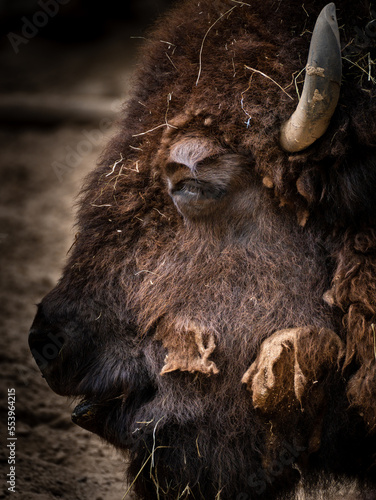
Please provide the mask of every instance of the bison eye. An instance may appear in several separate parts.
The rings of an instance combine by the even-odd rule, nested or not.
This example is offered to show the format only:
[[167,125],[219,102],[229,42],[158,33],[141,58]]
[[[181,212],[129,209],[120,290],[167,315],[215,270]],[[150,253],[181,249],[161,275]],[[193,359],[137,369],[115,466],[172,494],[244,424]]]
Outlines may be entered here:
[[197,220],[216,214],[216,220],[218,214],[226,215],[227,208],[232,205],[237,193],[247,185],[252,162],[250,158],[245,156],[228,151],[209,138],[188,136],[180,137],[171,145],[168,158],[164,166],[164,171],[169,194],[178,210],[185,218]]
[[200,174],[192,171],[183,165],[166,168],[168,172],[167,179],[169,193],[173,200],[176,207],[183,216],[190,218],[194,218],[198,216],[203,216],[214,209],[219,201],[227,194],[226,186],[221,183],[217,183],[209,178],[207,170],[203,176],[205,178],[200,178]]
[[185,218],[198,220],[214,214],[225,215],[228,208],[234,205],[234,199],[237,193],[247,185],[248,180],[246,172],[249,168],[249,162],[245,158],[235,154],[222,154],[205,158],[198,162],[193,167],[179,162],[168,162],[165,169],[168,191],[177,209]]
[[175,198],[179,197],[183,198],[185,197],[186,201],[194,200],[196,201],[210,199],[220,199],[226,192],[222,187],[216,186],[205,181],[201,181],[193,178],[194,179],[190,179],[179,181],[175,187],[171,191],[171,195]]

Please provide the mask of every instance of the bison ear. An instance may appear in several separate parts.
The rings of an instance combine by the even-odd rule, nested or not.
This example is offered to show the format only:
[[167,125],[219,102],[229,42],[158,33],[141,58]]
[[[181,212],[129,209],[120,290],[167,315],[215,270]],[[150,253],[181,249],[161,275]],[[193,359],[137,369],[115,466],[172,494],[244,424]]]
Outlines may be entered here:
[[281,128],[280,143],[283,149],[289,152],[299,152],[312,144],[325,133],[335,109],[339,98],[342,69],[339,33],[334,3],[329,3],[321,12],[317,20],[312,36],[306,69],[306,75],[301,99],[295,111],[287,122]]

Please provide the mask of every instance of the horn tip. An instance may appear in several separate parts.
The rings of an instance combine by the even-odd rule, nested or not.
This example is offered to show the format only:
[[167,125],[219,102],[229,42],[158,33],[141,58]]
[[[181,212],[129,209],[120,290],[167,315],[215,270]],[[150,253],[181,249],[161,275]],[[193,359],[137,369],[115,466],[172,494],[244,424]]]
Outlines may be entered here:
[[336,13],[336,6],[334,2],[327,4],[322,10],[320,14],[318,19],[323,18],[325,18],[325,21],[329,23],[334,31],[338,30],[337,18]]

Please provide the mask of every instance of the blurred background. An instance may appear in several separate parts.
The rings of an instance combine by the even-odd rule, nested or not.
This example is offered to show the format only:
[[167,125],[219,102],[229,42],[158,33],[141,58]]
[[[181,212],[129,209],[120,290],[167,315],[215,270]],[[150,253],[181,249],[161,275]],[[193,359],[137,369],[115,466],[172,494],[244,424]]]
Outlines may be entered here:
[[[72,424],[70,416],[74,403],[55,395],[46,384],[29,353],[27,335],[39,301],[56,284],[75,234],[74,221],[77,196],[84,178],[95,165],[102,149],[114,133],[121,103],[127,99],[133,70],[137,61],[137,51],[153,21],[170,6],[170,0],[0,0],[0,361],[1,365],[0,394],[1,466],[0,499],[12,496],[18,500],[119,500],[133,497],[125,481],[126,458],[121,456],[94,436]],[[14,388],[16,392],[16,496],[9,491],[7,480],[9,451],[6,446],[7,426],[7,388]]]
[[[132,65],[135,51],[145,33],[155,19],[168,7],[171,0],[0,0],[0,89],[3,96],[0,106],[0,119],[19,123],[30,119],[36,122],[55,120],[60,117],[44,117],[42,113],[32,115],[32,110],[40,105],[46,114],[54,103],[48,100],[51,95],[76,96],[80,95],[83,101],[91,97],[106,98],[121,98],[126,92],[127,77]],[[42,92],[47,96],[38,102],[36,93]],[[86,119],[84,102],[82,102],[82,121]],[[79,112],[72,109],[71,113],[77,115],[68,117],[77,119]],[[20,109],[22,106],[27,107],[23,114]],[[18,93],[18,102],[14,94]],[[92,98],[91,105],[96,105]],[[70,102],[65,100],[66,105]]]

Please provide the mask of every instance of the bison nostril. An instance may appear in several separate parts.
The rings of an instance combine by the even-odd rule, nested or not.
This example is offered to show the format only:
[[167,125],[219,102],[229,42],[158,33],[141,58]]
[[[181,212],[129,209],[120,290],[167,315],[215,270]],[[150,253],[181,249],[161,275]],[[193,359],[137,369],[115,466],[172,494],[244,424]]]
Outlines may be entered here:
[[47,333],[32,327],[29,334],[29,346],[32,354],[41,371],[45,370],[49,364],[58,358],[66,339],[64,334],[60,333],[52,332],[51,331]]

